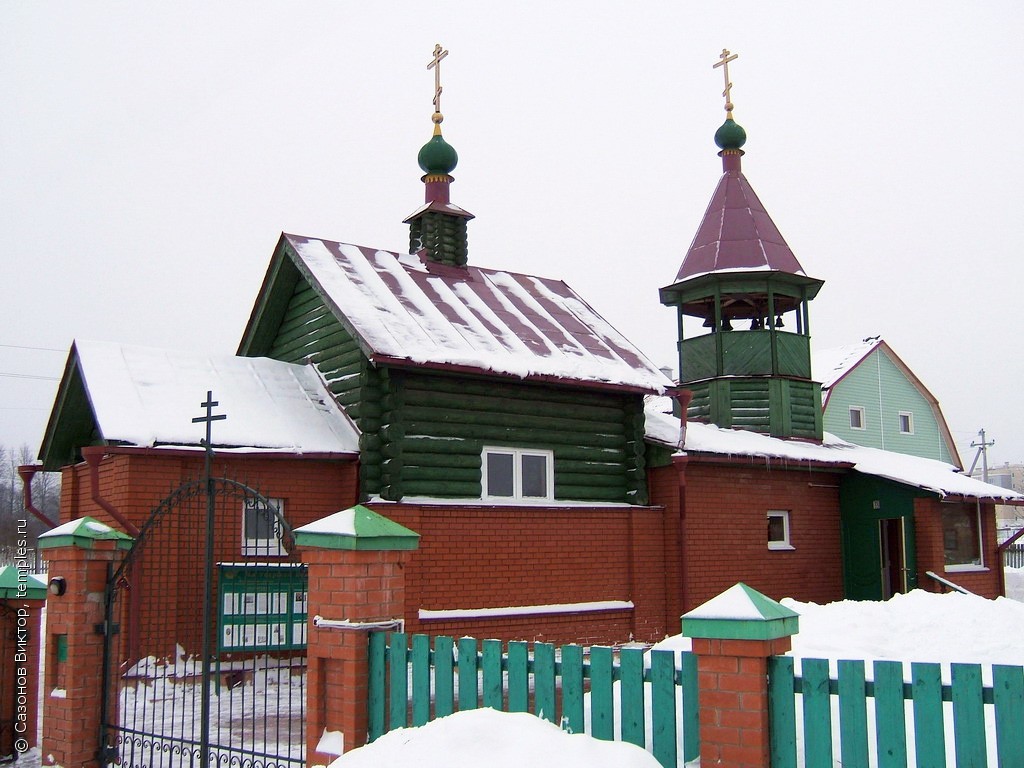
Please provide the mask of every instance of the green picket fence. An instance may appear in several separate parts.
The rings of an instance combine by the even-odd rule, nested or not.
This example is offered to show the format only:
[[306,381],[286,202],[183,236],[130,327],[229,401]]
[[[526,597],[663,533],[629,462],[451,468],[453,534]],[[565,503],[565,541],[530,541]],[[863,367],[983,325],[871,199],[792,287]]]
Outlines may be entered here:
[[368,733],[370,742],[394,728],[423,725],[433,719],[482,706],[510,712],[531,712],[574,733],[586,732],[606,741],[617,738],[647,748],[665,768],[676,768],[680,736],[685,761],[699,757],[696,656],[684,652],[678,669],[672,651],[650,651],[648,666],[641,649],[592,646],[586,655],[582,646],[518,642],[503,643],[497,640],[458,639],[420,635],[376,632],[369,635]]
[[[828,660],[802,659],[800,676],[795,675],[793,657],[774,657],[769,660],[772,768],[831,768],[837,764],[847,768],[906,768],[910,765],[926,768],[998,766],[1004,768],[1024,766],[1024,667],[992,665],[992,686],[983,684],[981,664],[950,664],[950,684],[943,683],[939,663],[911,663],[909,683],[905,681],[902,662],[874,661],[872,679],[866,679],[864,661],[838,661],[836,677],[831,677]],[[803,760],[798,761],[797,730],[802,729]],[[797,696],[801,700],[802,718],[797,721]]]

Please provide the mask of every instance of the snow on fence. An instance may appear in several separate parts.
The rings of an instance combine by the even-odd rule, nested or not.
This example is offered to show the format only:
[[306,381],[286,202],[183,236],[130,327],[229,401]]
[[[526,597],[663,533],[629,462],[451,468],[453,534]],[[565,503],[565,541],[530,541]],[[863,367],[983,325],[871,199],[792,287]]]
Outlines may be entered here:
[[581,645],[556,646],[545,643],[508,642],[506,653],[502,641],[443,637],[420,635],[371,633],[369,647],[369,741],[394,728],[422,725],[444,715],[482,706],[510,712],[531,712],[572,732],[585,732],[605,740],[620,739],[646,748],[667,768],[675,768],[681,755],[686,762],[699,756],[697,706],[683,706],[696,701],[697,681],[696,657],[690,653],[676,654],[670,651],[645,651],[640,648],[590,647],[587,654]]

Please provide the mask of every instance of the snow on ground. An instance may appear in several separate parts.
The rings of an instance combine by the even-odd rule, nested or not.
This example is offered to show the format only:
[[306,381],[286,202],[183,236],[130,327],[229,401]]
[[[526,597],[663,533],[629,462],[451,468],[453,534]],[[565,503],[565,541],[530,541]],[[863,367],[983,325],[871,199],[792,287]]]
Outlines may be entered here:
[[501,713],[489,708],[456,713],[418,728],[401,729],[389,732],[370,745],[350,752],[331,763],[331,768],[378,768],[382,765],[412,764],[422,768],[521,768],[526,765],[535,768],[661,768],[651,754],[640,748],[624,742],[604,742],[582,734],[570,735],[555,725],[532,715],[523,713]]

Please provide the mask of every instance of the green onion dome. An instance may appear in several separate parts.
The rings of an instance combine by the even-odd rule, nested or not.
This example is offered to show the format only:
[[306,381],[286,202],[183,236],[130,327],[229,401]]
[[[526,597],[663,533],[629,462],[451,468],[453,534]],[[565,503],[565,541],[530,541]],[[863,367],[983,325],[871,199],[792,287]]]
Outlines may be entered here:
[[714,139],[717,146],[723,150],[738,150],[746,143],[746,131],[729,116],[721,127],[716,131]]
[[458,161],[457,151],[445,141],[440,131],[440,126],[436,124],[434,136],[418,151],[418,163],[421,169],[428,175],[449,175],[456,166]]

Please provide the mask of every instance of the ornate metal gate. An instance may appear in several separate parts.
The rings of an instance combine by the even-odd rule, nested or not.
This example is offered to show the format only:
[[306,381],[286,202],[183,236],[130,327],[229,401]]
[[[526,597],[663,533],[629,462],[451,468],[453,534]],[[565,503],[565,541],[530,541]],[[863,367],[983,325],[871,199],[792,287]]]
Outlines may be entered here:
[[234,766],[249,768],[301,768],[304,764],[306,569],[298,560],[279,500],[269,499],[242,483],[225,478],[212,478],[208,477],[178,487],[154,509],[122,564],[109,574],[106,595],[103,719],[104,764],[132,768],[182,768],[186,766]]

